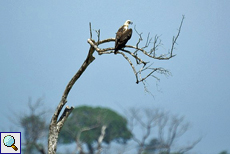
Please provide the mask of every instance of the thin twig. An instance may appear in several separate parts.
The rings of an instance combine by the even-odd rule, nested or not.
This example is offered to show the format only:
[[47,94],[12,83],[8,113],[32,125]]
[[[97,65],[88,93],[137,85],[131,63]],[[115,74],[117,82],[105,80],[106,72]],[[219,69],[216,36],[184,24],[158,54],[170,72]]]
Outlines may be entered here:
[[129,63],[132,68],[136,78],[136,83],[138,83],[138,78],[136,70],[131,61],[123,52],[119,52],[119,50],[117,53],[121,54]]
[[174,49],[174,46],[180,34],[182,26],[185,16],[183,14],[182,18],[178,31],[177,35],[174,37],[173,37],[172,41],[172,45],[170,53],[171,53],[171,57]]
[[90,33],[90,39],[92,39],[92,31],[91,26],[91,22],[89,23]]

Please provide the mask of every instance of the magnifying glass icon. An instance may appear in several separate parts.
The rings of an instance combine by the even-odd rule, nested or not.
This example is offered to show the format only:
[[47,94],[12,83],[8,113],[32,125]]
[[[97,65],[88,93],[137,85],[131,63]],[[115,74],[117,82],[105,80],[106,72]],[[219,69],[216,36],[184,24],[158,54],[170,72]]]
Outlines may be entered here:
[[15,144],[15,140],[13,136],[9,135],[8,135],[4,137],[3,141],[4,145],[8,147],[12,147],[16,152],[18,149],[14,144]]

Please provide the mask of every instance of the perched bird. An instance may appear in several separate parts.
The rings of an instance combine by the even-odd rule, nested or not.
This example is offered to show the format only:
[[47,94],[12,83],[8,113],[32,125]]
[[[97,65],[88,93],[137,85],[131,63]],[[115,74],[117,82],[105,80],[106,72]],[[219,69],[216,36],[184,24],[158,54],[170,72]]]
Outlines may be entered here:
[[115,52],[113,53],[117,54],[117,51],[125,47],[126,44],[131,37],[132,35],[132,29],[130,29],[132,28],[128,29],[129,24],[131,24],[133,23],[129,20],[127,20],[118,30],[116,34],[115,43]]

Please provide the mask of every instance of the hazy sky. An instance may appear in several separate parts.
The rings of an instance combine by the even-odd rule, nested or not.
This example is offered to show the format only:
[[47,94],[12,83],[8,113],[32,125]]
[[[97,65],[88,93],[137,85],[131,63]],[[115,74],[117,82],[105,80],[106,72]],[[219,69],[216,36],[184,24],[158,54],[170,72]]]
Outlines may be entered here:
[[[114,37],[117,30],[127,19],[131,19],[145,38],[150,31],[153,37],[156,34],[162,35],[163,47],[158,51],[162,53],[167,52],[170,47],[172,36],[176,34],[183,14],[185,19],[175,52],[178,56],[168,61],[154,61],[154,65],[164,67],[170,70],[173,76],[167,78],[159,75],[161,80],[157,89],[155,80],[150,80],[149,85],[155,97],[145,93],[141,84],[137,86],[132,70],[126,60],[121,56],[112,54],[99,56],[95,53],[96,59],[88,68],[75,85],[68,98],[68,106],[86,105],[108,107],[122,114],[122,108],[139,107],[159,107],[170,111],[175,114],[184,115],[186,119],[192,126],[182,142],[192,141],[202,136],[202,141],[191,151],[196,154],[216,154],[224,150],[230,151],[230,102],[230,84],[229,79],[230,71],[229,67],[230,63],[230,29],[230,21],[229,0],[192,0],[188,1],[180,0],[141,0],[111,1],[107,0],[95,1],[86,0],[82,1],[72,0],[68,1],[52,0],[48,1],[14,0],[0,0],[0,67],[1,71],[0,78],[0,93],[1,105],[0,131],[8,131],[13,126],[7,117],[17,111],[19,115],[28,111],[27,101],[30,96],[35,102],[38,97],[44,97],[45,107],[54,110],[59,102],[66,85],[81,65],[87,55],[89,47],[87,40],[89,36],[89,21],[94,29],[101,29],[101,39]],[[134,33],[128,44],[135,44],[139,37]],[[114,44],[108,44],[108,48]],[[18,128],[14,128],[16,132]]]

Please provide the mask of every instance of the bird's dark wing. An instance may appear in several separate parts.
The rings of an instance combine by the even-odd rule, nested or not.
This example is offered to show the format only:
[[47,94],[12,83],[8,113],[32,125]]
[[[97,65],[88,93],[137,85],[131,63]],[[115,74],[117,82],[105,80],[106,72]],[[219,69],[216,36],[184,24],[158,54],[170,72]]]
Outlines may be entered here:
[[132,29],[129,29],[123,33],[118,31],[116,36],[115,43],[115,54],[116,52],[117,51],[125,47],[125,45],[131,37],[132,35]]
[[124,26],[123,26],[121,27],[120,27],[116,34],[115,43],[116,45],[117,41],[118,43],[120,39],[125,29],[124,30]]
[[131,37],[132,35],[132,29],[129,29],[123,33],[119,39],[119,41],[122,43],[120,44],[124,44],[125,45]]

